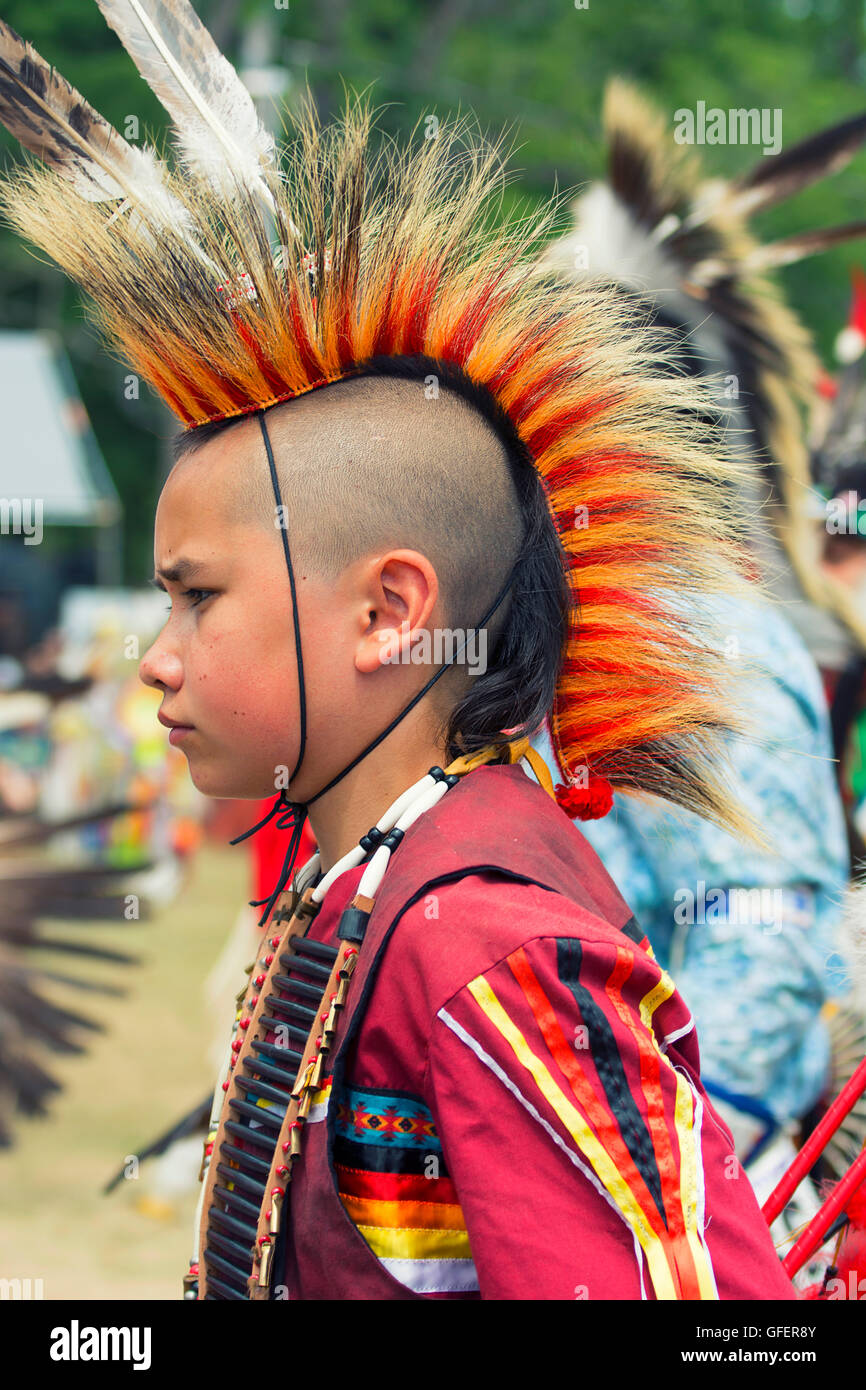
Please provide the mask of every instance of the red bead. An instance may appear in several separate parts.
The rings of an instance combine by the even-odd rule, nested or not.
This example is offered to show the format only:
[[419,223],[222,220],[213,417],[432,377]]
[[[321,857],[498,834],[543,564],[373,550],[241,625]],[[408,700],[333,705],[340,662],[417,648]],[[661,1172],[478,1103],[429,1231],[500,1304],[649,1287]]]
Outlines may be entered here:
[[243,1044],[241,1039],[235,1039],[231,1045],[232,1050],[236,1053],[240,1050]]
[[205,1154],[208,1155],[212,1154],[214,1146],[213,1143],[210,1143],[205,1146]]
[[259,996],[254,996],[250,998],[249,1006],[251,1010],[255,1009],[259,1002]]
[[285,1194],[284,1188],[280,1187],[276,1187],[272,1189],[271,1196],[274,1197],[278,1197],[282,1198]]
[[257,987],[260,988],[263,986],[266,980],[266,974],[261,974],[256,977],[254,982]]
[[329,1012],[325,1012],[320,1015],[320,1021],[323,1023],[327,1022],[329,1016]]
[[345,954],[346,958],[357,955],[359,951],[354,947],[350,947],[346,949]]
[[280,1165],[275,1170],[277,1175],[283,1177],[289,1173],[289,1168],[285,1165]]
[[272,1213],[270,1206],[265,1213],[265,1219],[269,1221],[271,1217]]
[[237,1054],[235,1054],[230,1057],[229,1062],[231,1067],[235,1066],[237,1059]]
[[323,1045],[323,1041],[321,1037],[317,1037],[315,1041],[316,1047],[320,1049]]
[[271,1245],[271,1240],[269,1235],[258,1237],[258,1245]]
[[267,954],[264,959],[265,963],[268,967],[273,963],[274,957],[272,954]]
[[279,946],[281,938],[279,936],[275,936],[270,939],[270,945],[276,949]]
[[245,1030],[249,1027],[251,1022],[250,1018],[246,1017],[241,1019],[239,1025],[240,1029]]
[[222,1087],[223,1091],[228,1091],[230,1082],[227,1080],[222,1083]]
[[284,1142],[281,1147],[284,1154],[288,1154],[291,1146],[289,1142]]

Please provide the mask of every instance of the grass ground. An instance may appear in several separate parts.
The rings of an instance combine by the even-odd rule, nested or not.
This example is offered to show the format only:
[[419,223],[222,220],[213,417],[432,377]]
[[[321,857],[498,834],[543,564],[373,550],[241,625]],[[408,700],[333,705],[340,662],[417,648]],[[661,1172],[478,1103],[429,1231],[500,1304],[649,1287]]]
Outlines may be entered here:
[[[150,921],[130,925],[122,945],[141,957],[141,966],[124,970],[88,967],[91,977],[124,978],[128,994],[122,999],[77,995],[70,1004],[99,1010],[106,1032],[94,1036],[86,1056],[53,1058],[55,1074],[66,1084],[46,1119],[18,1123],[16,1146],[0,1153],[0,1277],[42,1279],[44,1298],[151,1300],[179,1298],[188,1259],[197,1190],[147,1213],[140,1209],[149,1184],[146,1163],[138,1180],[125,1181],[108,1197],[100,1189],[123,1161],[202,1099],[215,1080],[208,1054],[215,1028],[201,986],[218,955],[247,892],[245,857],[238,851],[204,848],[193,861],[191,876],[175,902]],[[93,940],[117,945],[117,928],[93,927]],[[70,1006],[69,990],[51,996]]]

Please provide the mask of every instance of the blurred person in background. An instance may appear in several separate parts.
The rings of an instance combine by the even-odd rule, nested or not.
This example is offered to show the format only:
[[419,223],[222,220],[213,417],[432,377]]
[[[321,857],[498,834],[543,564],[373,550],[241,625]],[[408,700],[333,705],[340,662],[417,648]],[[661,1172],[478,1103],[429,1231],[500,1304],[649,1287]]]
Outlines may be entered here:
[[[829,1088],[833,1072],[830,1015],[850,989],[840,937],[841,899],[848,880],[849,862],[825,696],[811,650],[829,627],[866,647],[866,619],[837,586],[823,586],[812,518],[807,514],[809,467],[804,418],[820,372],[807,332],[765,272],[834,243],[836,228],[762,246],[748,224],[749,217],[848,162],[866,135],[864,117],[854,117],[728,181],[706,179],[694,149],[678,145],[664,116],[632,86],[616,80],[608,85],[604,114],[609,160],[607,177],[575,200],[573,228],[546,250],[542,271],[611,278],[625,297],[644,303],[648,317],[673,331],[683,371],[715,377],[718,406],[757,466],[740,484],[736,505],[748,519],[755,586],[751,602],[715,603],[705,611],[708,642],[726,654],[750,728],[727,742],[734,790],[766,831],[767,846],[747,845],[699,816],[674,814],[657,803],[617,796],[612,814],[581,827],[616,882],[622,883],[659,959],[675,978],[696,1018],[707,1089],[729,1125],[760,1196],[767,1195],[794,1152],[802,1125]],[[546,736],[535,743],[557,774]]]

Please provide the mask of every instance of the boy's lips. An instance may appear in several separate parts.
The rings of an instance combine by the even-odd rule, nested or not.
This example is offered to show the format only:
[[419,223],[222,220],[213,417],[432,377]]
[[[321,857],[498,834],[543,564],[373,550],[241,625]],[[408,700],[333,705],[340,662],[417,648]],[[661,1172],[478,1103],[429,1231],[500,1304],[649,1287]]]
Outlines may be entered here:
[[160,710],[157,715],[158,721],[170,730],[169,737],[169,742],[174,745],[181,741],[187,734],[194,731],[194,726],[182,723],[169,717]]
[[194,727],[188,724],[170,717],[160,709],[157,714],[158,721],[169,729],[178,728],[188,729]]

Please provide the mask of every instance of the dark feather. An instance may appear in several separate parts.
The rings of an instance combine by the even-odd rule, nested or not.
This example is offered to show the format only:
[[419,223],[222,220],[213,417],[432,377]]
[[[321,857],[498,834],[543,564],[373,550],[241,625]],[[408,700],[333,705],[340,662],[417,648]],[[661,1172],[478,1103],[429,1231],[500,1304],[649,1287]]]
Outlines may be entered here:
[[813,135],[774,155],[764,157],[744,175],[732,182],[726,204],[732,203],[734,211],[741,216],[746,216],[792,196],[819,179],[844,168],[866,139],[866,113],[861,113]]
[[[70,988],[92,993],[96,993],[108,997],[121,998],[125,996],[128,991],[118,986],[98,981],[82,976],[75,976],[48,969],[41,969],[39,973],[41,979],[61,984]],[[140,963],[138,958],[122,956],[123,962]]]
[[768,271],[825,251],[836,245],[866,236],[866,221],[858,221],[835,227],[800,233],[765,244],[745,259],[742,270],[746,274]]
[[[10,934],[15,936],[18,924],[25,918],[32,923],[36,916],[43,918],[61,918],[78,923],[86,929],[88,923],[113,922],[123,931],[129,926],[124,916],[125,897],[94,893],[89,895],[77,894],[72,896],[59,890],[56,892],[42,892],[35,900],[33,894],[23,898],[9,893],[8,899],[0,913],[0,937]],[[148,915],[146,903],[142,902],[139,907],[140,917],[143,921]]]
[[40,935],[33,938],[26,943],[28,950],[49,950],[96,960],[102,960],[125,965],[140,965],[142,958],[104,947],[98,947],[78,941],[63,940]]
[[[140,1162],[148,1158],[159,1156],[175,1142],[201,1130],[203,1140],[207,1132],[213,1101],[212,1095],[209,1094],[176,1124],[137,1153]],[[123,1180],[125,1168],[121,1168],[109,1181],[103,1189],[104,1195],[109,1193]]]
[[[58,865],[33,853],[58,835],[140,808],[117,804],[47,825],[30,816],[5,816],[0,824],[0,1146],[12,1143],[15,1114],[28,1116],[45,1114],[51,1095],[62,1088],[42,1060],[50,1052],[79,1056],[87,1050],[81,1035],[100,1033],[103,1025],[88,1013],[66,1008],[44,995],[43,984],[118,996],[124,992],[116,984],[103,984],[37,964],[41,959],[60,958],[105,962],[108,966],[124,968],[138,963],[137,956],[88,940],[93,927],[106,922],[125,935],[139,924],[123,915],[131,875],[150,864],[121,868],[96,864]],[[63,936],[44,932],[44,919],[65,922],[67,929]],[[140,916],[146,916],[147,902],[139,903]]]
[[0,120],[27,150],[41,158],[76,185],[82,196],[96,200],[123,197],[124,189],[115,182],[119,167],[134,152],[113,128],[73,87],[9,26],[0,19]]
[[[44,1116],[47,1112],[47,1099],[62,1090],[62,1086],[30,1055],[20,1052],[15,1055],[14,1102],[17,1112],[28,1117]],[[4,1107],[0,1099],[0,1147],[9,1147],[12,1142],[11,1128],[5,1121]]]
[[11,845],[16,847],[28,844],[41,844],[60,834],[133,812],[150,809],[146,806],[126,802],[105,806],[96,811],[83,812],[60,821],[47,822],[36,817],[10,817],[6,820],[0,819],[0,853]]

